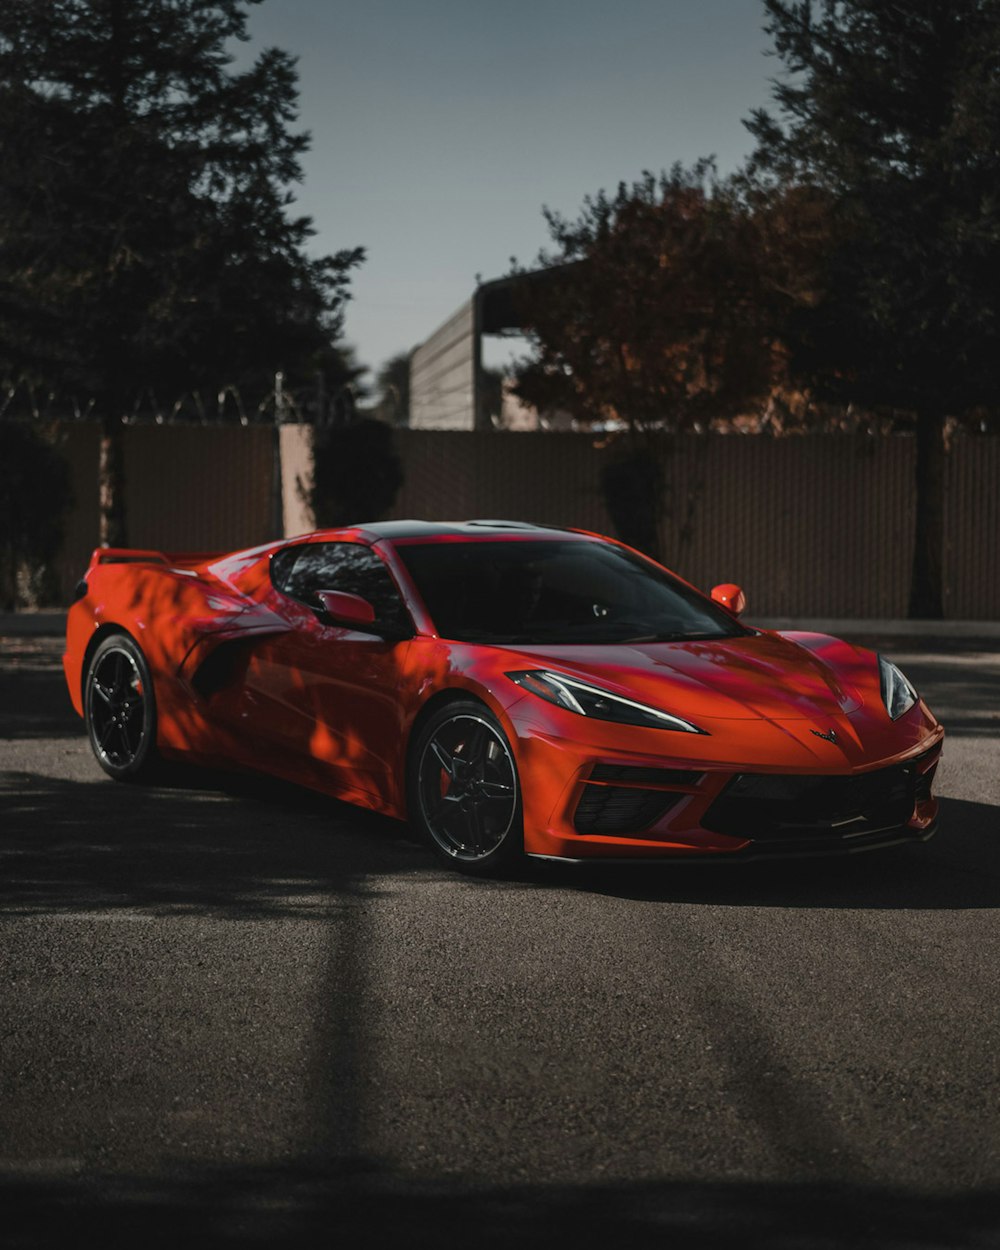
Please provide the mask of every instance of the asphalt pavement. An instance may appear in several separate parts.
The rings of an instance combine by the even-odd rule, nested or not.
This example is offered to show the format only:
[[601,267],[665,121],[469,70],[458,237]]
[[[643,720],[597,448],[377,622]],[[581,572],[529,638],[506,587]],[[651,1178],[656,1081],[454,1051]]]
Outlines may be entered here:
[[516,880],[481,883],[443,872],[404,826],[271,781],[178,771],[151,788],[114,784],[97,768],[62,686],[58,640],[40,633],[0,641],[0,1241],[14,1248],[100,1240],[104,1246],[365,1246],[650,1245],[676,1247],[984,1247],[1000,1245],[1000,640],[896,635],[868,631],[919,686],[949,731],[938,783],[942,830],[932,842],[840,860],[626,871],[538,865]]

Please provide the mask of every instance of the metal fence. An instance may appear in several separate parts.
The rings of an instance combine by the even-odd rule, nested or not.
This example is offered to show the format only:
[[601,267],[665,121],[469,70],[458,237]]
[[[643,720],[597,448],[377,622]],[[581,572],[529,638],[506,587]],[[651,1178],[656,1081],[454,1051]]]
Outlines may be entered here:
[[[273,490],[275,463],[273,426],[138,425],[127,427],[125,439],[125,492],[130,544],[137,547],[171,550],[228,550],[280,537],[274,522]],[[94,423],[74,422],[60,426],[59,444],[69,464],[75,504],[69,519],[64,546],[55,573],[63,600],[67,602],[98,540],[98,458],[100,430]]]
[[[906,614],[914,517],[914,440],[906,436],[811,435],[779,439],[731,435],[679,437],[665,460],[667,491],[663,547],[666,562],[698,586],[737,580],[747,591],[752,616],[902,617]],[[392,516],[437,519],[501,517],[611,532],[600,485],[601,471],[617,450],[583,434],[519,434],[399,430],[395,439],[406,477]],[[273,427],[149,425],[128,428],[125,442],[129,537],[135,546],[171,549],[230,549],[278,537],[274,492],[277,446]],[[992,436],[957,437],[949,454],[946,479],[945,598],[947,616],[955,619],[1000,619],[1000,438]],[[69,594],[97,540],[97,428],[85,422],[62,426],[61,442],[71,466],[76,503],[58,572],[63,594]],[[298,482],[308,475],[311,429],[287,425],[280,430],[285,533],[306,529],[309,519],[299,500]]]
[[[915,442],[911,436],[819,435],[780,438],[729,435],[677,437],[664,461],[667,495],[662,540],[665,562],[700,587],[736,580],[746,588],[752,612],[765,616],[905,617],[913,549]],[[436,517],[494,516],[611,531],[600,487],[601,470],[616,450],[587,435],[401,431],[396,439],[407,474],[393,516]],[[955,439],[946,465],[945,610],[952,619],[1000,619],[1000,438],[967,436]]]

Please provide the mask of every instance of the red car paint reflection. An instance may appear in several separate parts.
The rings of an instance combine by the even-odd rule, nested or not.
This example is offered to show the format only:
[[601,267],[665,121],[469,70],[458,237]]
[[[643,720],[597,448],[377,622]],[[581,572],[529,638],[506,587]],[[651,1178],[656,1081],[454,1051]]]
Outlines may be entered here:
[[728,582],[708,597],[646,558],[600,536],[500,522],[389,522],[313,534],[223,556],[97,549],[69,615],[64,663],[69,690],[101,767],[118,779],[142,777],[163,757],[260,770],[414,823],[445,862],[472,873],[496,872],[522,854],[574,859],[744,859],[848,852],[930,837],[938,808],[930,790],[944,731],[897,668],[868,650],[819,634],[769,632],[741,624],[742,591]]

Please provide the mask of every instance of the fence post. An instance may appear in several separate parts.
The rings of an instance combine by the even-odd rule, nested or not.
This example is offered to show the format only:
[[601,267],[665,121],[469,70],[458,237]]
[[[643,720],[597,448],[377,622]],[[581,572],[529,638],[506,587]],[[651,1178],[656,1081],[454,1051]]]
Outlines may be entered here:
[[274,421],[272,433],[272,473],[270,530],[273,538],[283,538],[284,533],[283,480],[281,460],[281,437],[280,433],[284,407],[283,372],[279,370],[274,375]]

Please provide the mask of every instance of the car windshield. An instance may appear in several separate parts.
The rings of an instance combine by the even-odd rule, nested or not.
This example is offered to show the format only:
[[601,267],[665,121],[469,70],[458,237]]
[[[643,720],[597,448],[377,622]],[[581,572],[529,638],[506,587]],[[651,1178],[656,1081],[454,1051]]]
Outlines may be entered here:
[[606,542],[583,540],[454,541],[397,545],[396,551],[412,577],[440,635],[450,639],[501,644],[590,644],[690,640],[738,636],[747,633],[725,610],[712,604],[653,564]]

